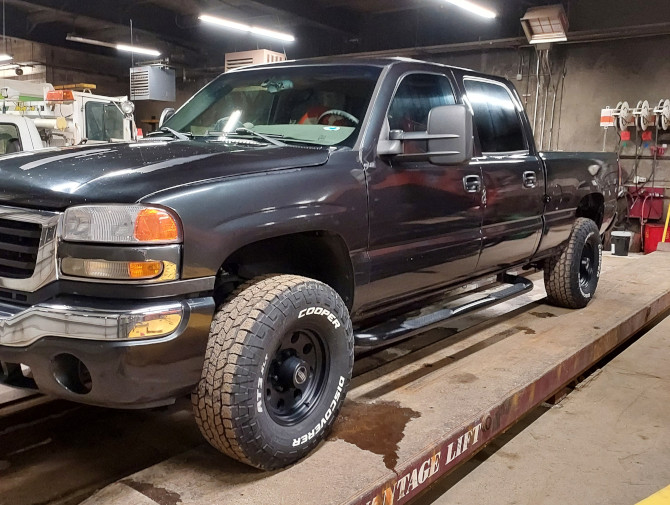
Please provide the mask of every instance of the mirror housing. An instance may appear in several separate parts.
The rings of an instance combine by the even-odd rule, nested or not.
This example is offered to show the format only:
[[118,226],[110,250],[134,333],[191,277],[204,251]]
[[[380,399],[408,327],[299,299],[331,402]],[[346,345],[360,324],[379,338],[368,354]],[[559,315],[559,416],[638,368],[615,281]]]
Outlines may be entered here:
[[[400,160],[426,161],[438,165],[462,164],[471,159],[473,151],[473,117],[466,105],[457,104],[437,107],[431,109],[428,118],[427,132],[405,132],[401,130],[389,130],[388,119],[384,123],[377,148],[377,154],[381,156],[392,156]],[[407,154],[404,153],[404,141],[428,141],[428,152]]]
[[158,129],[160,129],[167,120],[175,114],[175,109],[173,108],[166,108],[162,111],[158,124]]
[[[473,153],[473,116],[466,105],[458,104],[436,107],[431,110],[428,117],[428,141],[429,161],[434,164],[439,165],[461,164],[471,160]],[[429,138],[434,136],[445,136],[442,138]]]

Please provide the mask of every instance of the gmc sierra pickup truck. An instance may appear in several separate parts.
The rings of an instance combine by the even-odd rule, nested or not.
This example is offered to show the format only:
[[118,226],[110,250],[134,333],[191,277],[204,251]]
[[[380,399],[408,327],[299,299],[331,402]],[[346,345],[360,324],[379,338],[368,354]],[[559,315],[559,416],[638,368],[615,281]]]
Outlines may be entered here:
[[[451,317],[504,300],[532,288],[528,279],[507,272],[543,268],[549,302],[568,308],[583,308],[594,295],[600,274],[601,236],[613,220],[620,174],[615,154],[538,153],[519,96],[507,80],[458,68],[404,59],[348,60],[327,59],[259,66],[226,73],[206,86],[163,123],[155,136],[133,143],[62,148],[0,156],[0,384],[31,388],[72,401],[118,408],[158,407],[191,392],[196,421],[208,442],[227,455],[261,469],[288,466],[316,447],[331,427],[346,396],[356,348],[386,344],[414,335]],[[499,288],[466,302],[415,312],[444,293],[493,275]]]

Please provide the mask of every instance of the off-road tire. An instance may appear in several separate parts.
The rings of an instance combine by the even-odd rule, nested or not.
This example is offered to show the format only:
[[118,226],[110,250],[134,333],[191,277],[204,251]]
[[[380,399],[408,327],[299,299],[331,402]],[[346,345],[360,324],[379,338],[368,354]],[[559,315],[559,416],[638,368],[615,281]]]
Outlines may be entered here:
[[[294,275],[277,275],[257,278],[237,288],[217,310],[212,323],[201,380],[191,397],[196,420],[202,434],[213,447],[236,460],[261,469],[271,470],[292,464],[315,448],[331,428],[344,399],[352,373],[354,341],[352,327],[347,307],[335,291],[321,282]],[[327,363],[327,370],[321,382],[320,394],[314,396],[313,404],[302,405],[293,422],[270,402],[274,401],[268,392],[287,395],[283,384],[278,386],[280,393],[272,386],[277,370],[292,358],[284,359],[296,334],[311,336],[320,334],[325,344],[321,354]],[[278,354],[283,360],[273,360]]]
[[556,306],[574,309],[585,307],[592,298],[595,293],[600,275],[602,259],[602,243],[596,223],[590,219],[584,218],[578,218],[575,222],[568,242],[559,254],[545,261],[544,270],[544,276],[545,286],[549,303]]

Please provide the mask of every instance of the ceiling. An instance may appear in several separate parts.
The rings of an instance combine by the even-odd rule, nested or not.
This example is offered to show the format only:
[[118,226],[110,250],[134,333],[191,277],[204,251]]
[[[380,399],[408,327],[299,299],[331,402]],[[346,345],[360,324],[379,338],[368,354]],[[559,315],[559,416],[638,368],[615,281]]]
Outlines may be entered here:
[[[521,36],[519,19],[529,6],[557,2],[542,0],[476,0],[498,11],[499,17],[492,21],[485,21],[440,0],[95,0],[5,0],[6,34],[10,36],[97,54],[114,54],[114,49],[66,41],[67,33],[112,43],[128,43],[130,39],[130,21],[134,22],[133,38],[134,44],[158,48],[163,55],[169,55],[173,63],[192,67],[221,64],[225,52],[262,48],[284,51],[292,58],[463,42],[473,40]],[[224,16],[242,22],[290,32],[296,36],[296,42],[287,45],[202,25],[196,17],[202,13]]]

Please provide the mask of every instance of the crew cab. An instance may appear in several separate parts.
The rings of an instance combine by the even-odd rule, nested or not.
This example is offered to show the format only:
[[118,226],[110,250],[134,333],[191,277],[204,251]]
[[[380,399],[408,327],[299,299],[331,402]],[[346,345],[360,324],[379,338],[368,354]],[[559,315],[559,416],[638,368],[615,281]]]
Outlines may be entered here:
[[[235,70],[213,80],[163,123],[156,135],[139,142],[66,148],[0,158],[0,381],[83,403],[120,408],[154,407],[191,392],[195,418],[205,438],[223,453],[260,469],[285,467],[313,450],[328,432],[344,400],[352,372],[355,348],[386,344],[415,335],[451,317],[504,300],[532,288],[531,281],[508,272],[543,268],[549,302],[574,309],[584,307],[594,295],[600,274],[601,237],[613,220],[620,172],[616,155],[603,153],[538,153],[520,98],[508,80],[439,64],[394,58],[296,61]],[[415,312],[462,285],[496,275],[501,288],[458,305]]]

